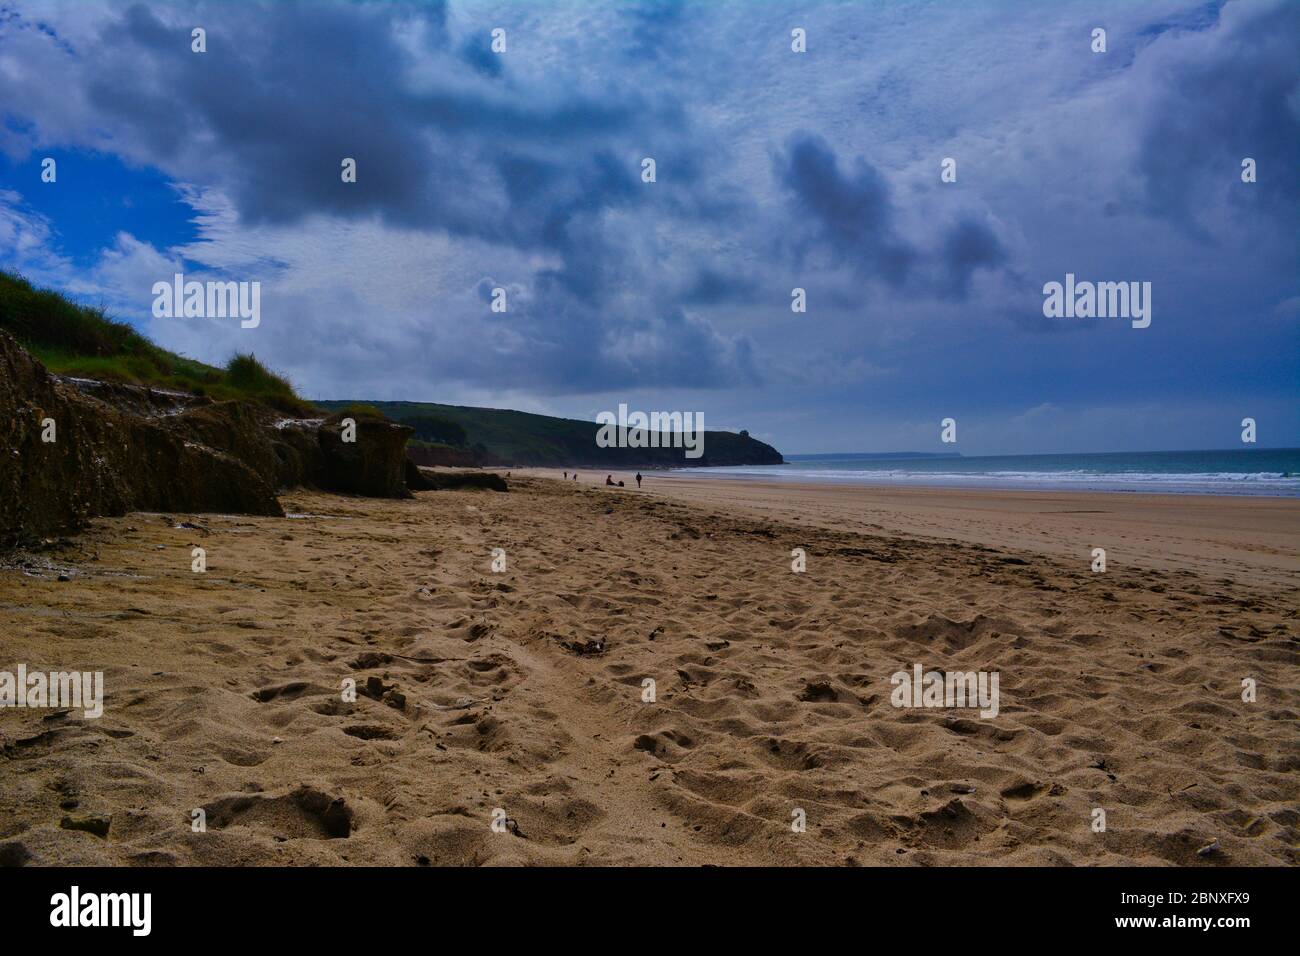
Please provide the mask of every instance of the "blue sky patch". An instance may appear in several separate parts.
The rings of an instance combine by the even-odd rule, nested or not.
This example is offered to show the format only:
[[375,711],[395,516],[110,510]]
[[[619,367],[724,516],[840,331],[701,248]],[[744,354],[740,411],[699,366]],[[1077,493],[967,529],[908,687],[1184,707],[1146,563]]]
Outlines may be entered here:
[[[118,232],[125,232],[161,250],[195,240],[194,210],[186,204],[166,176],[156,169],[128,167],[116,156],[82,150],[45,150],[17,163],[0,153],[0,184],[20,194],[26,207],[48,220],[54,233],[54,250],[84,268],[96,262],[102,249],[112,245]],[[57,182],[42,182],[42,162],[47,156],[57,162]]]

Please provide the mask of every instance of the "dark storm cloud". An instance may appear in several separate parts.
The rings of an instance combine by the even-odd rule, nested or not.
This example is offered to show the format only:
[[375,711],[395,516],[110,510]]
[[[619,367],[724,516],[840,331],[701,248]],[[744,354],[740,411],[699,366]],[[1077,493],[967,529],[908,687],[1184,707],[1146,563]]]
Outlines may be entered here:
[[776,176],[790,196],[791,213],[795,216],[796,254],[801,257],[816,249],[824,249],[865,276],[878,276],[895,286],[903,284],[916,257],[916,251],[894,232],[894,213],[885,176],[864,159],[858,159],[851,173],[841,172],[836,154],[821,137],[800,132],[790,138],[783,153],[776,160]]
[[500,55],[491,49],[492,38],[489,32],[485,30],[472,34],[461,46],[460,54],[462,59],[480,73],[493,77],[499,76],[503,70],[503,61]]
[[[573,189],[583,189],[586,202],[618,201],[626,189],[604,155],[592,158],[589,151],[655,122],[655,113],[636,101],[597,100],[560,93],[533,97],[493,82],[502,72],[482,66],[499,60],[476,35],[467,49],[481,76],[476,84],[457,54],[449,52],[441,7],[399,8],[425,27],[422,48],[411,54],[398,43],[390,5],[278,4],[208,17],[208,55],[192,56],[186,35],[144,7],[134,7],[106,31],[89,90],[93,103],[109,120],[127,124],[159,162],[184,160],[200,137],[221,145],[214,160],[246,223],[296,223],[312,215],[379,216],[392,224],[510,242],[519,246],[544,245],[550,217],[537,214],[538,198],[512,178],[519,175],[562,187],[557,202],[563,207]],[[404,73],[426,59],[445,72],[445,82],[431,89],[412,89]],[[340,189],[340,163],[345,156],[357,160],[358,183]],[[621,178],[633,182],[630,158]]]
[[793,221],[794,251],[797,261],[817,252],[828,253],[833,261],[849,266],[864,278],[880,278],[891,286],[933,295],[965,297],[977,269],[995,269],[1007,261],[1006,249],[987,223],[964,217],[948,228],[932,251],[902,237],[890,185],[881,171],[859,156],[850,173],[843,171],[833,150],[822,138],[803,133],[792,136],[776,161],[776,176],[788,193]]
[[[1199,47],[1199,54],[1164,64],[1159,89],[1140,143],[1138,166],[1149,211],[1158,216],[1192,222],[1213,202],[1222,196],[1283,228],[1294,227],[1300,195],[1300,98],[1296,86],[1300,67],[1300,3],[1288,2],[1276,6],[1254,5],[1239,7],[1220,24],[1217,42]],[[1247,156],[1258,163],[1258,182],[1242,188],[1240,163]]]
[[[585,237],[573,235],[585,215],[655,200],[670,214],[697,217],[716,214],[731,202],[718,187],[703,186],[710,144],[703,137],[689,139],[689,122],[672,102],[646,103],[636,92],[594,98],[560,88],[539,90],[502,86],[486,32],[476,32],[456,55],[449,52],[442,7],[398,7],[429,28],[414,59],[396,40],[391,5],[277,4],[241,8],[238,17],[207,16],[209,54],[192,56],[187,34],[141,5],[130,9],[105,32],[88,93],[108,121],[129,126],[158,163],[192,158],[196,139],[214,142],[213,171],[223,177],[245,223],[292,224],[318,214],[351,217],[376,215],[395,225],[561,252],[584,246]],[[647,191],[640,182],[641,143],[653,143],[662,178],[674,188]],[[413,90],[402,73],[426,56],[444,72],[442,84]],[[340,163],[345,156],[357,160],[358,183],[340,189]],[[460,63],[467,57],[481,75],[477,80]]]
[[749,302],[755,301],[761,283],[754,277],[746,273],[726,273],[713,268],[706,267],[689,278],[681,294],[681,301],[688,304],[701,305],[714,305],[722,303]]
[[972,276],[978,268],[992,269],[1006,262],[1007,253],[1003,245],[987,224],[971,219],[963,219],[950,230],[944,240],[941,252],[946,279],[946,292],[961,298],[967,294]]
[[[196,140],[209,140],[217,147],[209,163],[230,191],[244,222],[290,222],[315,213],[350,215],[387,211],[396,218],[421,215],[428,175],[420,129],[402,116],[411,109],[397,82],[401,56],[380,8],[319,4],[306,11],[296,3],[206,10],[208,54],[196,56],[189,49],[188,34],[141,5],[128,10],[120,23],[107,27],[89,75],[89,98],[108,122],[128,127],[144,151],[160,164],[192,162]],[[356,189],[339,189],[342,158],[357,158],[360,175]],[[422,15],[436,28],[441,16],[435,7]]]

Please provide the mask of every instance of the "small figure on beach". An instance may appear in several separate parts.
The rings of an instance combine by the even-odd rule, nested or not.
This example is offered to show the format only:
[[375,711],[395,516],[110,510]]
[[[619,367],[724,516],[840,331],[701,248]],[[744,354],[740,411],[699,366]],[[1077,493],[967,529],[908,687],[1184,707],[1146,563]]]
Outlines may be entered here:
[[635,477],[635,481],[636,479],[638,489],[642,488],[641,487],[642,481],[642,476],[639,470]]
[[607,475],[605,486],[614,486],[615,484],[612,479],[612,475]]
[[567,480],[568,478],[568,474],[567,469],[564,473],[564,479]]

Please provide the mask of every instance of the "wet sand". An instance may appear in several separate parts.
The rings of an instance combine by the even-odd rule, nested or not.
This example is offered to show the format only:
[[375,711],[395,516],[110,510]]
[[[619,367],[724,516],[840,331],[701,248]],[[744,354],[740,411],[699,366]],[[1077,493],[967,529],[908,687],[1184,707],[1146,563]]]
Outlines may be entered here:
[[[691,478],[688,472],[650,475],[643,483],[642,491],[684,501],[817,527],[909,534],[1032,551],[1090,563],[1093,547],[1104,547],[1109,559],[1133,567],[1185,569],[1240,578],[1243,582],[1295,587],[1300,583],[1300,500],[1262,497],[887,487]],[[634,488],[633,473],[614,475]]]

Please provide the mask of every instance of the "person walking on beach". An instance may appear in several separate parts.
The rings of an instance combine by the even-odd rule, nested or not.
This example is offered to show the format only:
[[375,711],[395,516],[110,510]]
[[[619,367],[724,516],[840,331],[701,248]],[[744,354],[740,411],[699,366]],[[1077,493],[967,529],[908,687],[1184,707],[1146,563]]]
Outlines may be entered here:
[[640,472],[638,472],[635,477],[637,484],[639,490],[641,488],[642,480],[642,476]]
[[564,479],[567,480],[568,478],[568,473],[566,470],[564,473]]

